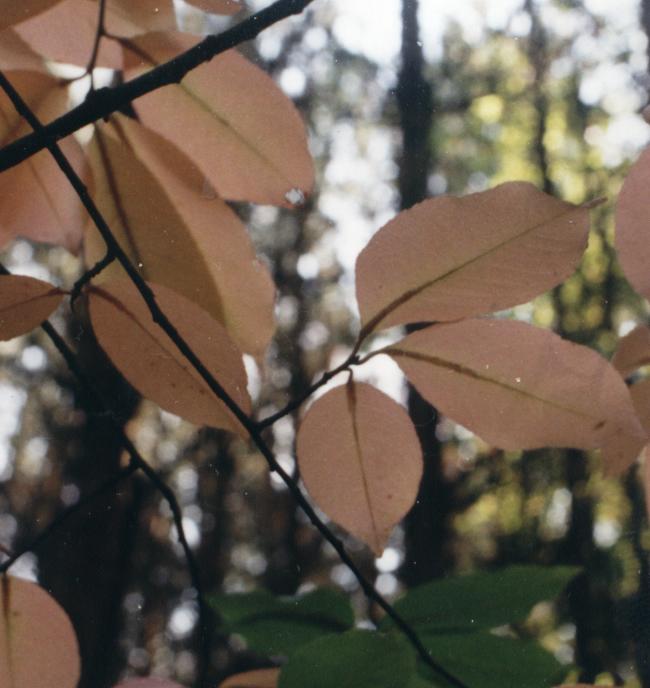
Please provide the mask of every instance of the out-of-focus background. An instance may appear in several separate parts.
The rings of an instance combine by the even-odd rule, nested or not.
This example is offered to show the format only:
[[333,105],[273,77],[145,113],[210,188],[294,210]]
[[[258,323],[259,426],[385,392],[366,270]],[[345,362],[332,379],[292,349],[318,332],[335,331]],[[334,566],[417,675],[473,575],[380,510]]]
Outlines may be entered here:
[[[401,0],[316,0],[307,13],[269,29],[243,52],[270,72],[303,113],[317,170],[316,191],[301,210],[290,212],[270,207],[238,207],[278,285],[277,334],[262,369],[248,362],[259,418],[277,410],[348,353],[358,328],[354,299],[354,259],[372,234],[399,210],[430,196],[480,191],[507,180],[527,180],[575,204],[605,196],[609,201],[593,212],[594,226],[580,269],[559,288],[511,311],[514,317],[543,326],[610,356],[619,336],[649,317],[647,304],[633,293],[620,271],[613,249],[613,208],[624,174],[648,139],[650,130],[640,116],[650,85],[647,66],[650,3],[644,0]],[[437,577],[513,563],[573,564],[584,568],[559,604],[537,606],[521,631],[536,637],[564,663],[580,665],[584,681],[607,675],[630,686],[650,687],[650,543],[642,491],[633,471],[623,481],[603,478],[597,454],[549,449],[518,454],[493,450],[463,428],[440,416],[407,389],[394,365],[378,356],[358,373],[410,407],[425,449],[426,473],[418,502],[380,559],[351,539],[347,543],[364,571],[390,599],[406,587]],[[98,501],[16,564],[14,573],[39,578],[68,611],[79,634],[85,665],[81,688],[103,688],[122,675],[156,673],[190,683],[196,672],[196,601],[166,505],[148,483],[138,478]],[[376,618],[351,575],[300,514],[284,486],[269,476],[264,460],[246,444],[225,433],[196,428],[138,398],[106,363],[82,322],[54,319],[105,383],[126,427],[145,457],[165,476],[182,502],[185,528],[208,590],[239,591],[262,587],[276,594],[290,594],[323,584],[338,586],[352,594],[360,619]],[[116,471],[122,454],[106,417],[84,413],[73,379],[48,341],[36,333],[0,345],[0,544],[15,548],[32,539],[56,514]],[[1,258],[12,270],[70,285],[80,267],[67,253],[19,240]],[[213,639],[213,678],[262,663],[236,642]],[[268,435],[283,465],[292,471],[296,413],[277,423]],[[179,2],[179,14],[189,28],[198,19]],[[215,32],[228,25],[228,20],[214,20]],[[266,4],[249,0],[250,10]]]

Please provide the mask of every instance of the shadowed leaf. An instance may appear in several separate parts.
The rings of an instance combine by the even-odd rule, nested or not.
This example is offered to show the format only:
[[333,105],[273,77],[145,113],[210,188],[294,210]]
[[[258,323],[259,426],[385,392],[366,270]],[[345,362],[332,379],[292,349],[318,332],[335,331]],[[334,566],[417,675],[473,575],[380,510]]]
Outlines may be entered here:
[[28,19],[43,12],[61,0],[0,0],[0,29],[3,29]]
[[650,329],[644,326],[638,326],[628,334],[621,338],[612,359],[612,364],[620,373],[624,377],[628,376],[641,366],[650,364]]
[[0,280],[0,340],[8,340],[20,335],[28,333],[46,320],[59,305],[66,293],[50,284],[27,276],[9,275],[1,275]]
[[589,226],[588,210],[561,201],[541,192],[528,182],[510,182],[487,191],[458,198],[449,196],[427,200],[400,214],[376,233],[358,257],[356,268],[356,288],[363,329],[366,333],[382,328],[411,322],[448,321],[501,309],[524,302],[561,282],[574,270],[585,248]]
[[[75,253],[79,248],[85,222],[85,213],[77,195],[66,178],[52,158],[48,151],[41,151],[18,166],[4,172],[0,176],[0,246],[4,246],[16,236],[23,236],[33,240],[62,246]],[[34,72],[17,71],[5,74],[29,106],[42,121],[49,121],[66,110],[68,94],[58,80],[51,76]],[[0,143],[3,145],[31,131],[4,93],[0,93]],[[83,178],[87,181],[87,170],[79,144],[71,136],[59,142],[63,152]]]
[[351,382],[328,392],[314,403],[301,423],[297,438],[297,459],[305,485],[318,506],[332,519],[367,544],[377,555],[381,554],[391,530],[410,508],[415,500],[422,472],[422,452],[412,422],[403,408],[389,397],[369,385]]
[[[100,344],[115,365],[129,382],[144,396],[168,411],[176,414],[197,425],[207,425],[242,432],[238,422],[171,342],[163,331],[153,321],[147,306],[131,282],[124,280],[109,283],[89,290],[90,312],[94,332]],[[197,305],[162,285],[150,285],[154,291],[157,303],[202,362],[234,400],[247,414],[250,410],[250,401],[246,387],[246,375],[241,356],[222,326]]]
[[[114,125],[102,127],[89,152],[96,188],[96,201],[118,241],[146,279],[167,286],[199,305],[225,326],[233,340],[241,350],[258,357],[263,355],[275,329],[274,311],[275,287],[267,269],[257,258],[251,241],[241,221],[220,198],[208,198],[199,191],[203,177],[184,155],[169,142],[126,117],[114,118]],[[93,226],[89,226],[85,246],[86,261],[91,266],[105,254],[105,244]],[[121,267],[115,263],[99,279],[125,275]]]

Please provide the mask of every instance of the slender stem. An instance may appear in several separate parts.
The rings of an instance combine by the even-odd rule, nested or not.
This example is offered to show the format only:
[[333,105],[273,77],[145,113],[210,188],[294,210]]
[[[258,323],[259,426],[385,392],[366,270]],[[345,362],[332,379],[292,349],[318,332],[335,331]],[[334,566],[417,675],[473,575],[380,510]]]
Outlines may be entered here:
[[180,82],[187,73],[221,53],[256,37],[265,29],[283,19],[302,12],[313,0],[277,0],[274,3],[220,34],[208,36],[194,47],[138,77],[118,86],[101,88],[91,92],[84,102],[47,125],[9,144],[0,150],[0,172],[9,169],[59,140],[90,124],[124,108],[134,100],[163,86]]
[[91,92],[95,90],[94,83],[93,74],[96,64],[99,52],[99,48],[101,43],[101,39],[106,35],[105,22],[106,0],[99,0],[98,19],[96,31],[90,58],[85,71],[85,75],[89,75],[91,79]]
[[258,430],[262,430],[272,425],[280,419],[289,414],[298,408],[318,389],[324,385],[340,373],[360,363],[358,355],[353,353],[341,364],[335,368],[322,374],[320,378],[306,390],[297,398],[275,413],[262,420],[257,423]]
[[[340,559],[354,575],[365,595],[385,612],[408,639],[426,665],[458,688],[465,688],[464,684],[452,675],[434,660],[416,633],[366,578],[347,551],[341,540],[337,538],[315,511],[297,483],[281,465],[263,438],[256,422],[244,412],[214,377],[158,306],[152,291],[116,240],[102,215],[90,196],[86,187],[56,143],[50,141],[45,145],[72,185],[105,241],[108,248],[124,268],[148,306],[155,323],[159,325],[216,396],[226,405],[247,432],[253,442],[265,459],[271,471],[277,473],[312,524],[337,553]],[[36,132],[44,130],[42,124],[4,75],[0,71],[0,85],[12,102],[17,111],[24,117]],[[360,347],[358,343],[353,354]],[[124,435],[124,441],[131,442]]]
[[106,255],[93,266],[89,269],[75,282],[71,291],[70,292],[70,306],[73,307],[76,300],[80,295],[83,287],[99,274],[115,260],[115,256],[109,251],[107,251]]
[[[39,545],[51,536],[57,530],[72,516],[80,512],[106,493],[110,492],[120,483],[125,480],[138,470],[139,466],[134,462],[129,462],[129,464],[105,482],[63,511],[43,530],[28,544],[8,556],[6,560],[0,564],[0,574],[4,574],[16,561],[26,553],[37,549]],[[0,550],[7,554],[5,547]]]

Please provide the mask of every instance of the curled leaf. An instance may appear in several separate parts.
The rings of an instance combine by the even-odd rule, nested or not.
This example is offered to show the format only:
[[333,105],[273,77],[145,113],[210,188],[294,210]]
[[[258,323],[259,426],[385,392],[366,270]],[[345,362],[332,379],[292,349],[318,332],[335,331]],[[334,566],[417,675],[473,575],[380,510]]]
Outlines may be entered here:
[[[552,332],[515,321],[506,320],[474,319],[457,323],[436,325],[409,335],[386,350],[396,361],[420,393],[447,416],[469,428],[494,446],[511,450],[553,446],[585,448],[597,448],[614,437],[629,437],[636,441],[644,439],[645,434],[635,414],[628,390],[619,374],[605,359],[590,349],[564,340]],[[611,470],[623,470],[632,458],[628,456],[618,456]]]
[[[168,141],[134,121],[124,117],[113,117],[113,125],[100,128],[89,153],[96,189],[96,201],[121,245],[146,279],[166,286],[198,304],[224,325],[239,348],[257,357],[263,355],[274,331],[275,287],[267,269],[258,259],[245,228],[233,211],[218,197],[209,198],[199,192],[203,177],[185,155]],[[90,266],[103,257],[106,246],[92,225],[88,230],[85,246],[86,259]],[[116,264],[102,274],[102,279],[124,275],[120,266]]]
[[[304,125],[294,105],[265,73],[233,49],[190,71],[179,85],[171,85],[148,94],[133,103],[142,122],[178,146],[201,170],[210,183],[222,198],[286,206],[298,205],[311,190],[313,183],[313,166],[308,150]],[[186,35],[167,33],[153,33],[132,40],[124,61],[133,66],[130,75],[170,59],[195,44],[196,39]]]
[[59,305],[66,293],[46,282],[25,276],[11,275],[1,275],[0,280],[0,340],[8,340],[29,332],[46,320]]
[[425,201],[401,213],[376,233],[358,257],[356,268],[356,292],[364,332],[412,322],[447,321],[498,310],[524,302],[561,282],[574,270],[585,248],[589,226],[588,209],[563,202],[537,190],[531,183],[509,182],[487,191],[460,197],[443,196]]
[[422,471],[422,452],[412,422],[403,408],[389,397],[369,385],[350,382],[325,394],[312,405],[301,424],[297,438],[297,457],[302,477],[308,490],[316,503],[330,518],[367,544],[378,556],[382,552],[391,530],[411,507],[416,497]]
[[[109,283],[89,290],[90,314],[94,332],[100,344],[114,364],[129,382],[144,396],[168,411],[176,414],[197,425],[207,425],[242,432],[236,419],[153,320],[146,304],[132,284],[126,280]],[[246,387],[246,375],[241,355],[222,326],[197,305],[162,285],[150,285],[154,292],[157,303],[198,357],[231,397],[246,413],[250,413],[250,400]]]
[[76,688],[80,675],[80,657],[75,632],[65,612],[47,592],[37,585],[5,574],[0,577],[0,685],[9,688]]

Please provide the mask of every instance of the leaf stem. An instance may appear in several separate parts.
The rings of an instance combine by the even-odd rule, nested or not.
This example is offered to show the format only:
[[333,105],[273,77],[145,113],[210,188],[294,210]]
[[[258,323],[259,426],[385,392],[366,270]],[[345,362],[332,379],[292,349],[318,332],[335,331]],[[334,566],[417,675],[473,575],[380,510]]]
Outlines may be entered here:
[[98,15],[98,20],[91,54],[85,71],[83,76],[90,76],[91,82],[90,93],[95,90],[93,74],[96,64],[99,52],[99,48],[101,43],[101,39],[106,35],[105,22],[106,0],[99,0]]
[[115,260],[115,256],[111,251],[107,251],[105,256],[89,269],[75,282],[71,291],[70,292],[70,306],[73,307],[76,300],[81,294],[83,287],[99,274]]

